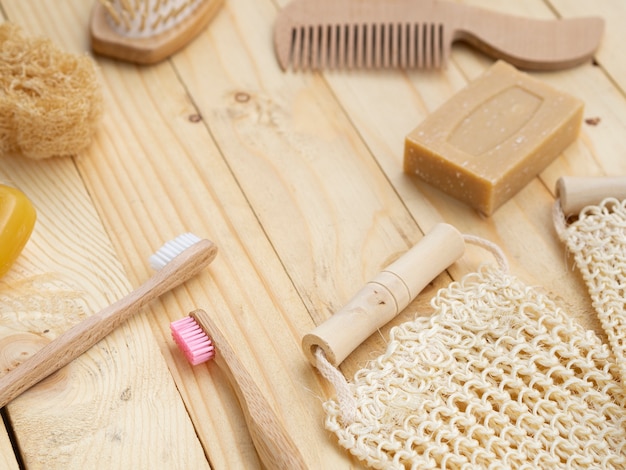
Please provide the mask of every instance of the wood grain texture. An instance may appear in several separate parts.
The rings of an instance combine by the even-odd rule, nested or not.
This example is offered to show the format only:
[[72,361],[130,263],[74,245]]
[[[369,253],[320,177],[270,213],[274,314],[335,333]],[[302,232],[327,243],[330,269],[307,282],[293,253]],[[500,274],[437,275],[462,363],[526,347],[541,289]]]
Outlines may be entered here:
[[2,424],[0,427],[0,468],[8,470],[19,470],[19,465],[16,459],[13,448],[6,430]]
[[[162,465],[166,462],[184,462],[195,465],[205,461],[203,453],[145,318],[136,317],[68,365],[22,395],[8,406],[8,414],[15,431],[25,465],[29,468],[73,468],[96,467],[122,461],[130,465]],[[16,159],[3,158],[2,176],[24,190],[32,199],[39,213],[35,230],[16,268],[2,279],[2,317],[3,369],[11,368],[69,327],[128,292],[129,285],[121,266],[116,259],[71,160],[58,159],[36,164]],[[160,447],[161,452],[143,453],[145,447]],[[51,182],[64,182],[55,187]]]
[[[12,402],[7,409],[26,468],[104,468],[113,466],[157,468],[168,466],[183,468],[209,468],[206,458],[152,333],[147,318],[140,315],[131,320],[70,364]],[[21,188],[33,201],[38,212],[36,227],[15,269],[1,280],[2,330],[3,345],[12,344],[13,348],[4,348],[3,369],[12,367],[73,324],[108,305],[131,290],[131,285],[115,253],[73,159],[57,158],[37,162],[17,156],[2,155],[0,178]],[[9,19],[21,23],[29,33],[49,36],[70,50],[78,51],[84,31],[66,25],[77,23],[73,6],[44,2],[26,9],[22,2],[6,2],[3,7]],[[165,240],[152,246],[154,250]]]
[[[65,369],[9,406],[9,415],[28,468],[110,468],[116,466],[162,468],[260,468],[260,464],[243,415],[227,377],[215,366],[190,367],[169,338],[168,323],[199,307],[211,314],[299,447],[309,468],[360,468],[324,429],[323,401],[333,393],[309,365],[300,349],[300,338],[343,306],[371,277],[400,256],[438,222],[448,222],[463,232],[485,237],[503,247],[514,274],[544,290],[584,324],[599,331],[584,285],[553,231],[551,217],[555,183],[561,175],[617,175],[626,173],[626,99],[626,71],[621,60],[626,33],[621,26],[626,14],[618,0],[591,5],[585,0],[529,0],[521,3],[492,0],[459,0],[466,4],[542,19],[600,14],[607,20],[606,38],[597,55],[599,66],[587,64],[564,72],[535,73],[541,79],[585,101],[585,118],[596,124],[584,124],[579,139],[524,190],[488,218],[401,172],[404,137],[428,114],[492,64],[491,59],[465,46],[453,46],[448,67],[442,71],[406,72],[387,70],[298,74],[282,72],[270,44],[273,20],[288,0],[229,0],[204,32],[170,60],[145,68],[98,57],[106,108],[101,130],[89,151],[72,159],[35,162],[2,155],[0,179],[20,186],[37,204],[41,219],[14,272],[0,281],[0,347],[4,368],[18,360],[22,352],[34,351],[82,318],[117,299],[149,277],[148,256],[163,242],[187,230],[216,242],[220,254],[204,273],[163,298]],[[0,0],[4,13],[31,32],[48,35],[67,50],[88,52],[88,24],[92,3],[80,0]],[[432,293],[492,258],[483,250],[469,246],[463,259],[435,280],[407,309],[350,355],[341,368],[347,377],[384,350],[390,326],[429,313]]]

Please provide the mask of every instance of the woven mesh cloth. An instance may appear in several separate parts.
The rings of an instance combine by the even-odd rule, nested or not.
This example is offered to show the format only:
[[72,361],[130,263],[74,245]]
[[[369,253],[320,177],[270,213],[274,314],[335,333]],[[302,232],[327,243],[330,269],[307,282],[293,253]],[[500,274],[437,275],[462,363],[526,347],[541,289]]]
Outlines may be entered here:
[[[563,468],[626,468],[626,399],[611,350],[598,336],[575,323],[544,294],[496,267],[484,266],[479,270],[439,291],[432,301],[435,313],[430,317],[407,322],[392,329],[386,352],[356,373],[352,382],[334,383],[338,395],[349,394],[351,399],[331,399],[324,404],[327,429],[336,434],[340,445],[373,468],[532,469]],[[318,351],[318,369],[331,381],[323,355]]]
[[577,219],[570,224],[566,223],[561,213],[555,214],[555,224],[560,237],[573,257],[587,286],[592,303],[615,356],[620,367],[622,382],[626,385],[626,205],[626,201],[620,201],[609,197],[597,205],[589,206],[582,210]]

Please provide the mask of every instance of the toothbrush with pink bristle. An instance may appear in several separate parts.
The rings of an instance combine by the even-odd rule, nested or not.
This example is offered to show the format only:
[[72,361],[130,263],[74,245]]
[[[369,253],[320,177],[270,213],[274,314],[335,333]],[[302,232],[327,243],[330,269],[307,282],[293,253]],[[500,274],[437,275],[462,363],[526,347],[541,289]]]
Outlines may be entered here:
[[265,467],[269,469],[283,469],[287,470],[306,469],[307,466],[298,448],[285,430],[275,412],[237,356],[224,335],[216,324],[204,310],[197,309],[187,316],[170,324],[174,340],[192,365],[196,365],[214,359],[219,367],[228,377],[242,407],[248,428],[258,454]]

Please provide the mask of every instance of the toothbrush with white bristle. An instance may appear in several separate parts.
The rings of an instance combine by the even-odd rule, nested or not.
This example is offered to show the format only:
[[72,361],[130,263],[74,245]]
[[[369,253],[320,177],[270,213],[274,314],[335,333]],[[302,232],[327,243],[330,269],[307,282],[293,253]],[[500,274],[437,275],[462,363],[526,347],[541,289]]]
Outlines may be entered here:
[[133,0],[97,0],[93,9],[90,24],[91,44],[93,51],[101,55],[140,64],[153,64],[165,59],[183,47],[203,30],[206,25],[213,19],[224,3],[224,0]]
[[217,246],[209,240],[187,233],[163,245],[150,259],[152,267],[158,270],[150,279],[128,295],[79,323],[65,332],[31,356],[21,364],[0,378],[0,409],[22,393],[45,378],[63,367],[89,349],[140,310],[143,306],[198,274],[212,262],[217,253]]

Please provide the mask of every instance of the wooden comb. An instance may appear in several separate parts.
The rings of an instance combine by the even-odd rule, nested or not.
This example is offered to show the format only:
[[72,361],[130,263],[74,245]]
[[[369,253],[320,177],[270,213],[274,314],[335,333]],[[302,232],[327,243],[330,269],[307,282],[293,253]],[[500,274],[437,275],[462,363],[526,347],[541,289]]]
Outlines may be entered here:
[[540,20],[508,15],[467,5],[441,0],[295,0],[280,12],[275,22],[274,45],[280,66],[285,70],[291,65],[294,70],[334,68],[439,68],[445,66],[453,41],[464,41],[495,58],[504,60],[521,69],[552,70],[572,67],[588,60],[598,47],[604,30],[604,19],[597,17],[588,17],[554,20]]

